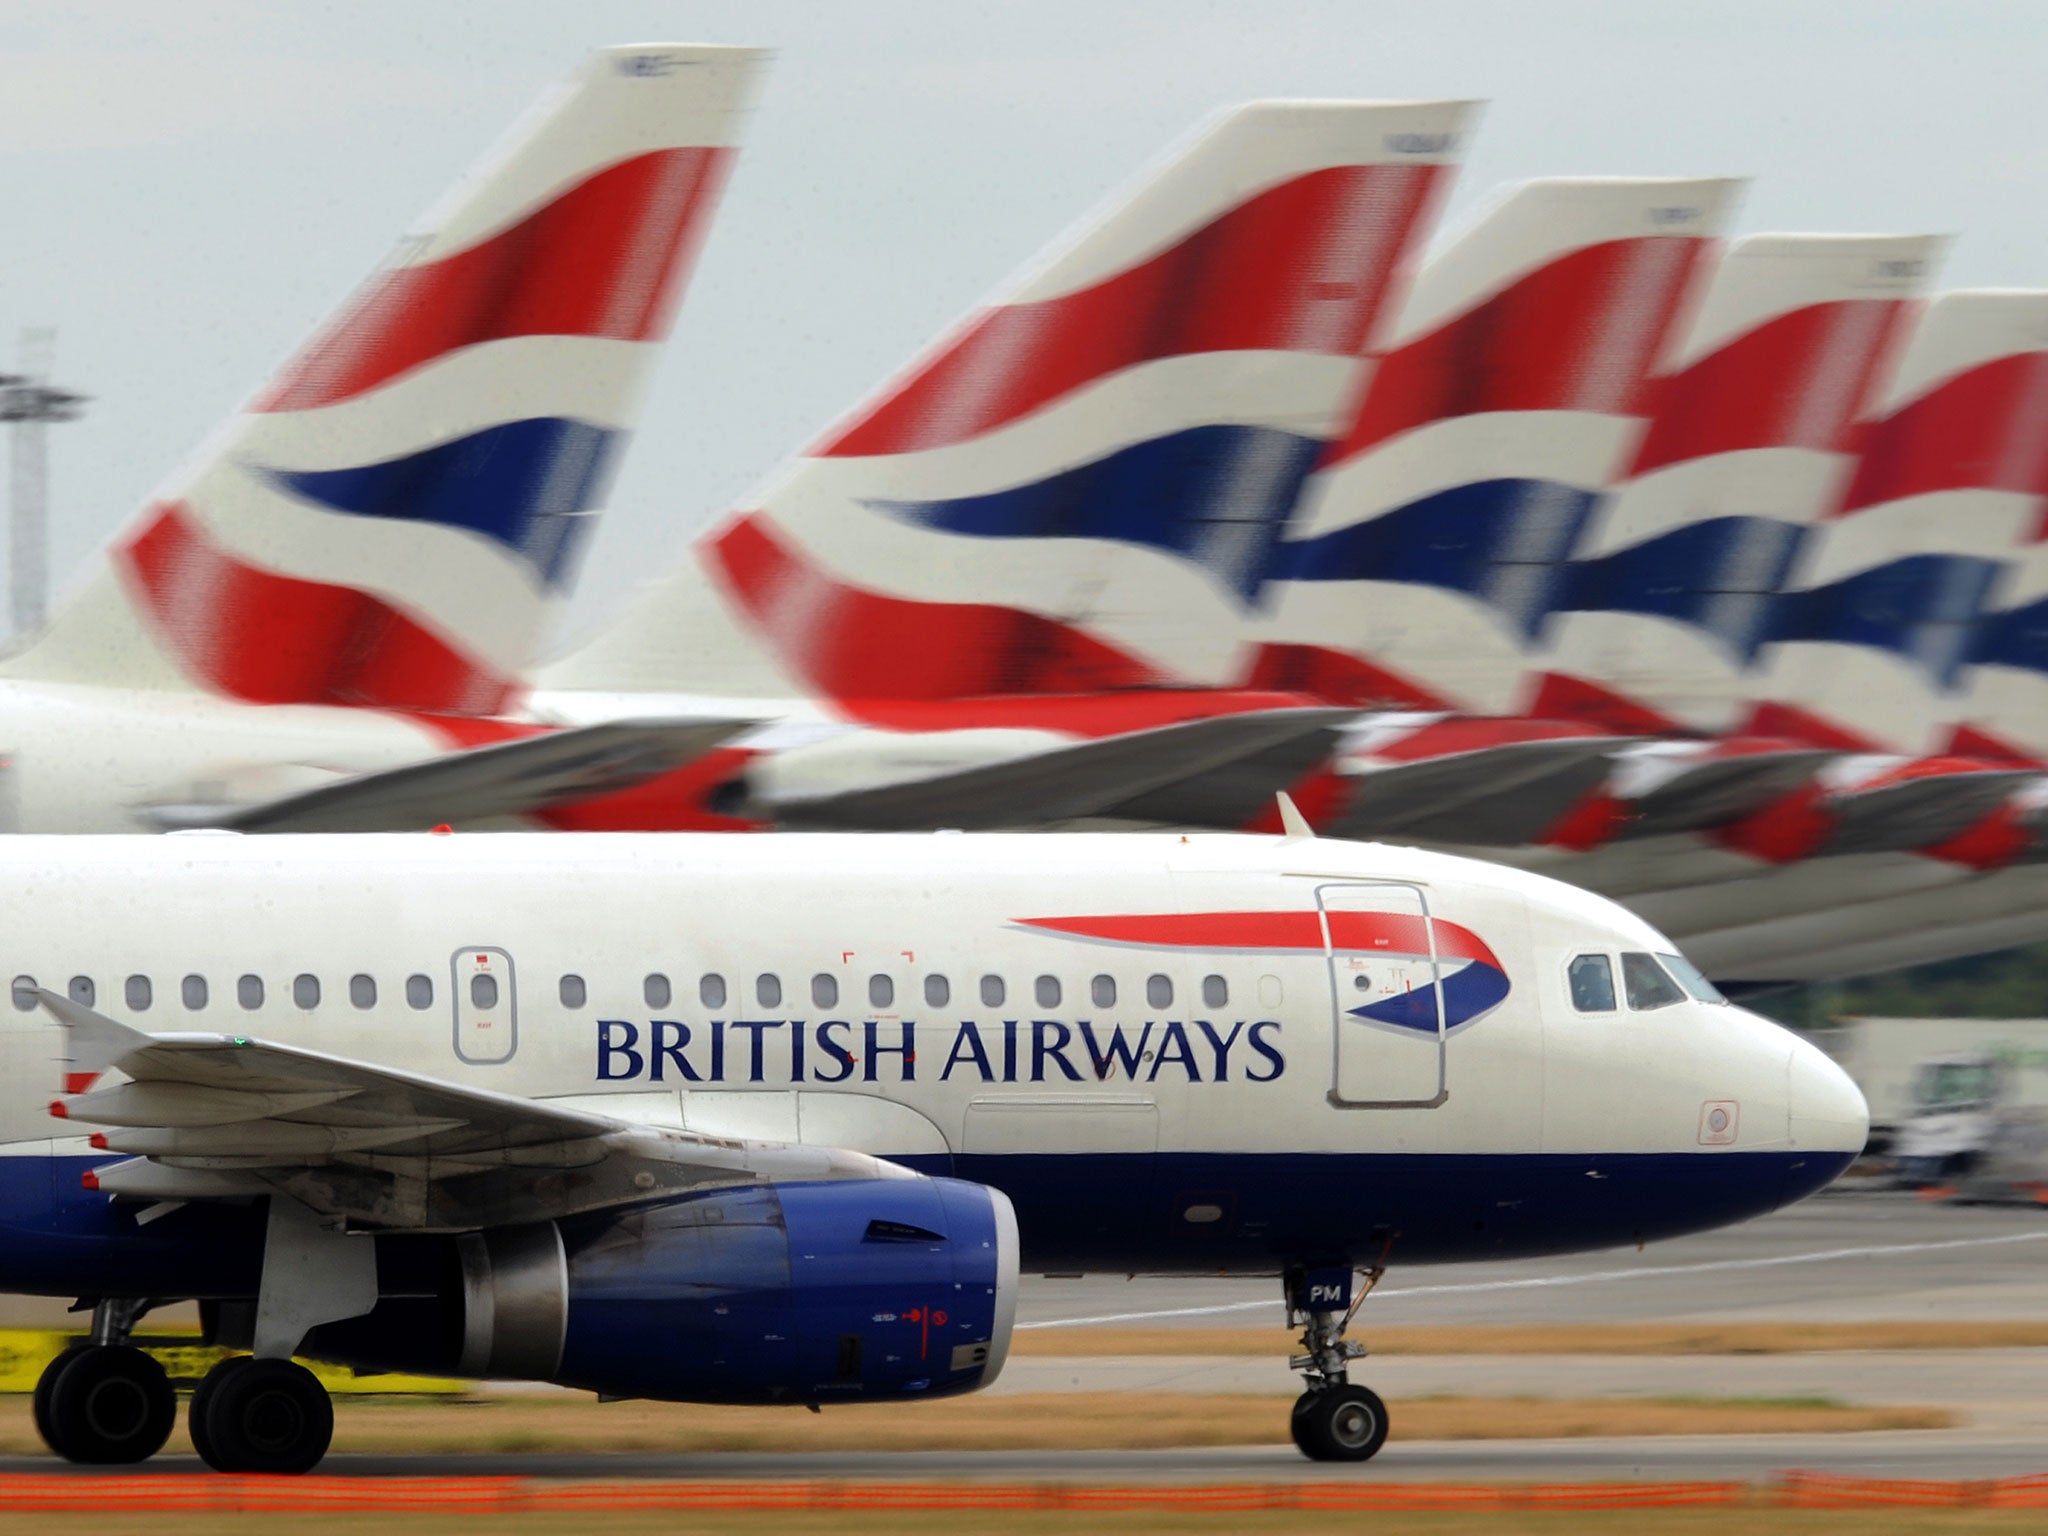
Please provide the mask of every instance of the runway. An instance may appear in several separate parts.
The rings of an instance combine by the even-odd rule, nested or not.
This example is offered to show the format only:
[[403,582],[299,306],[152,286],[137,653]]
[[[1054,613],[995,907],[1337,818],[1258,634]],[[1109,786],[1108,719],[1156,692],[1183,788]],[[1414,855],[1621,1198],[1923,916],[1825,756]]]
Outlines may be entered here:
[[[1164,1451],[537,1455],[331,1455],[321,1470],[348,1477],[470,1476],[508,1473],[562,1478],[835,1479],[1177,1484],[1246,1481],[1446,1481],[1767,1480],[1788,1469],[1927,1479],[1990,1478],[2048,1471],[2048,1348],[1706,1356],[1387,1356],[1365,1360],[1356,1376],[1383,1394],[1398,1425],[1402,1401],[1431,1395],[1821,1397],[1847,1402],[1950,1406],[1965,1421],[1956,1429],[1865,1433],[1434,1442],[1396,1440],[1364,1468],[1310,1464],[1284,1446]],[[1728,1231],[1627,1252],[1392,1272],[1359,1316],[1367,1343],[1376,1324],[2048,1319],[2048,1209],[1940,1206],[1893,1193],[1842,1191]],[[1270,1394],[1277,1415],[1298,1386],[1279,1361],[1201,1355],[1201,1328],[1273,1325],[1277,1357],[1286,1346],[1276,1282],[1270,1278],[1146,1279],[1026,1277],[1019,1326],[1086,1320],[1190,1329],[1189,1355],[1118,1358],[1018,1354],[992,1393],[1118,1390],[1172,1394],[1225,1391]],[[0,1470],[51,1471],[61,1465],[43,1457],[0,1458]],[[160,1457],[150,1469],[203,1473],[195,1457]],[[972,1398],[943,1411],[971,1414]]]

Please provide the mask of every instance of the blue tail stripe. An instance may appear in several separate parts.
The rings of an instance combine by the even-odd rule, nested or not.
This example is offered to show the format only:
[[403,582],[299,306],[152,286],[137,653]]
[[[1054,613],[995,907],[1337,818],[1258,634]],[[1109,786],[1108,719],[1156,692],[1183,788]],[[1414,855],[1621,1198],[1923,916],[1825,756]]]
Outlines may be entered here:
[[1823,641],[1888,650],[1918,665],[1939,688],[1951,687],[1971,657],[1975,628],[2003,564],[1963,555],[1916,555],[1885,563],[1830,584],[1781,594],[1770,637],[1779,641]]
[[1970,660],[1975,663],[1996,665],[2048,674],[2048,597],[2017,608],[1986,614],[1973,642]]
[[371,464],[325,471],[268,470],[270,475],[293,494],[337,512],[462,528],[488,537],[532,565],[547,587],[565,586],[591,520],[586,514],[600,504],[624,433],[567,418],[535,418],[505,423],[410,455]]
[[1289,581],[1379,581],[1429,585],[1469,594],[1500,610],[1523,637],[1533,639],[1554,602],[1566,560],[1597,500],[1597,493],[1562,483],[1529,479],[1499,479],[1453,487],[1367,520],[1320,536],[1284,544],[1274,551],[1273,579]]
[[1634,612],[1681,621],[1714,635],[1744,662],[1751,661],[1770,635],[1777,598],[1802,547],[1806,530],[1797,524],[1755,516],[1727,516],[1692,523],[1608,554],[1574,562],[1562,584],[1557,608],[1568,611]]
[[1321,440],[1271,428],[1210,424],[1138,443],[1086,464],[997,492],[944,500],[874,500],[867,504],[898,519],[942,531],[984,538],[1092,538],[1139,545],[1179,555],[1209,571],[1241,598],[1255,595],[1270,552],[1322,448]]

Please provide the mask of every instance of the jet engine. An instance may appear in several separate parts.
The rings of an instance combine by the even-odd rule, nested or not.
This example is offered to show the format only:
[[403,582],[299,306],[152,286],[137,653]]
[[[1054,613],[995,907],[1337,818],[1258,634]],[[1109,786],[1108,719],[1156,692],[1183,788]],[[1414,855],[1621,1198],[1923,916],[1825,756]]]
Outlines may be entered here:
[[302,1352],[361,1366],[552,1381],[615,1396],[737,1403],[794,1403],[937,1396],[974,1390],[995,1380],[1007,1355],[1017,1296],[1018,1238],[1011,1202],[994,1189],[948,1178],[742,1186],[531,1225],[461,1235],[433,1295],[387,1295],[372,1314],[316,1330]]

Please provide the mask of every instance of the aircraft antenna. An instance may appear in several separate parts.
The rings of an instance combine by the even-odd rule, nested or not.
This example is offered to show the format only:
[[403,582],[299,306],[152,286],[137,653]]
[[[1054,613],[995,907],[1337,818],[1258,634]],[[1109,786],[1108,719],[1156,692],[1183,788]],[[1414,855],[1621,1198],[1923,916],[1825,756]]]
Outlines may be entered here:
[[47,468],[45,429],[49,423],[78,420],[87,396],[52,386],[49,381],[55,338],[54,327],[27,327],[19,335],[19,374],[0,373],[0,421],[12,424],[11,455],[10,603],[14,632],[20,636],[41,628],[46,616],[48,583]]

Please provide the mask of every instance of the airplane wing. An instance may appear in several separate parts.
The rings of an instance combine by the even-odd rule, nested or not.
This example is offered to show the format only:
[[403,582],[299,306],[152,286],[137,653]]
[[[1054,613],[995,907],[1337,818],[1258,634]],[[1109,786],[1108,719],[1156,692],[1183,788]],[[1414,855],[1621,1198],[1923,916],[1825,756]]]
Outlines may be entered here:
[[159,807],[149,814],[166,829],[207,827],[250,832],[312,832],[412,830],[444,823],[532,813],[552,805],[629,788],[689,762],[759,723],[748,718],[626,719],[549,732],[438,756],[392,769],[359,775],[252,805]]
[[[96,1187],[110,1195],[154,1202],[244,1198],[279,1191],[352,1228],[451,1232],[554,1217],[701,1188],[799,1180],[915,1177],[897,1164],[839,1149],[730,1139],[649,1126],[260,1040],[213,1034],[147,1035],[45,989],[36,998],[68,1031],[71,1093],[52,1102],[53,1116],[100,1130],[94,1143],[128,1158],[95,1170]],[[110,1069],[127,1078],[108,1086],[94,1085]]]
[[1322,736],[1357,710],[1302,707],[1220,715],[1085,741],[989,763],[880,785],[806,797],[792,795],[764,800],[763,811],[784,826],[833,830],[913,830],[939,826],[976,830],[1023,826],[1096,815],[1159,786],[1176,783],[1307,736]]

